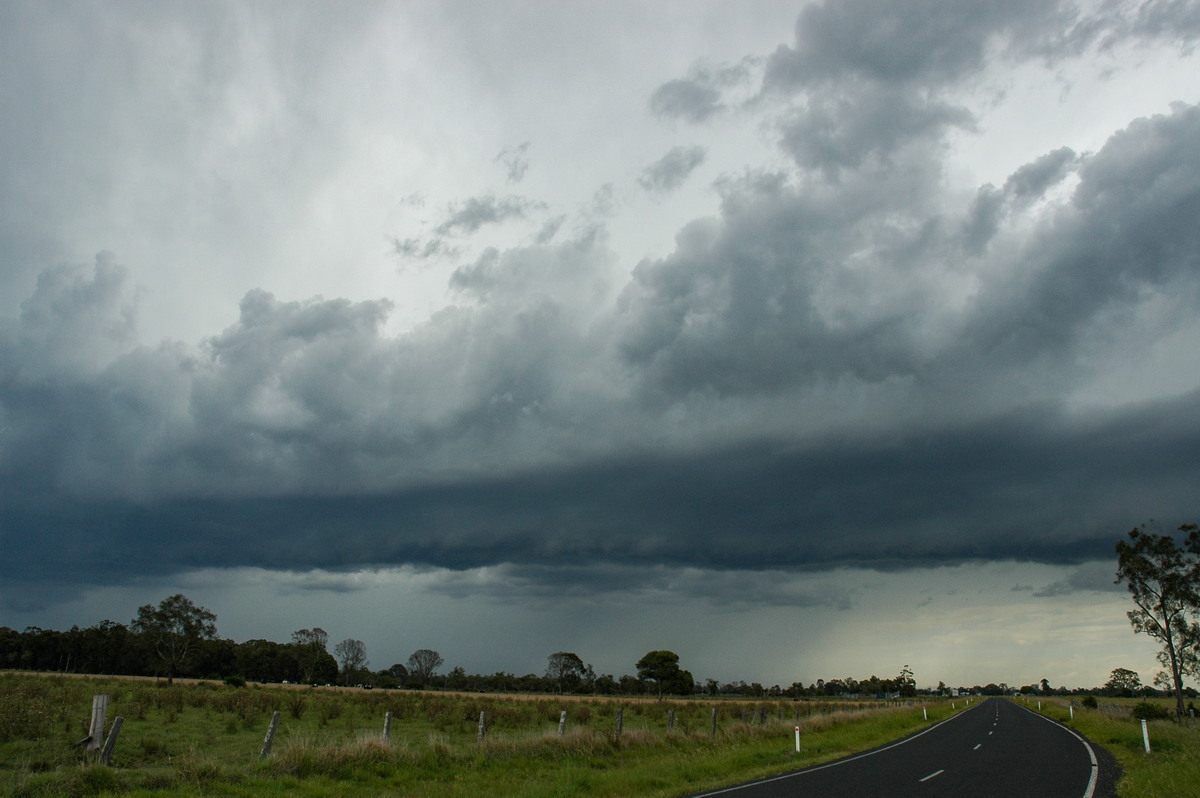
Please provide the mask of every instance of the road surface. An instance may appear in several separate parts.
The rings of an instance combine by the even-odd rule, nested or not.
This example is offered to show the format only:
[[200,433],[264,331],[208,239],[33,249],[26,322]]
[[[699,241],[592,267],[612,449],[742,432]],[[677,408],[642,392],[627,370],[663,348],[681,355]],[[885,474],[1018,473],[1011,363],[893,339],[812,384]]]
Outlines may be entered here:
[[902,798],[1008,798],[1030,796],[1041,798],[1105,798],[1116,776],[1111,758],[1069,729],[1015,703],[1000,699],[987,699],[926,730],[872,751],[762,781],[698,794],[726,798],[831,798],[844,796]]

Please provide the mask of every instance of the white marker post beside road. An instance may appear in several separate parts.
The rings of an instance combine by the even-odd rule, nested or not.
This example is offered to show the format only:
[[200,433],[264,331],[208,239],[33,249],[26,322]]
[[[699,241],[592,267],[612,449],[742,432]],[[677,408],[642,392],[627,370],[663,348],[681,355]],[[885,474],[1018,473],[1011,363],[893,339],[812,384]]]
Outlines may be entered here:
[[795,725],[795,749],[796,753],[800,753],[800,727]]

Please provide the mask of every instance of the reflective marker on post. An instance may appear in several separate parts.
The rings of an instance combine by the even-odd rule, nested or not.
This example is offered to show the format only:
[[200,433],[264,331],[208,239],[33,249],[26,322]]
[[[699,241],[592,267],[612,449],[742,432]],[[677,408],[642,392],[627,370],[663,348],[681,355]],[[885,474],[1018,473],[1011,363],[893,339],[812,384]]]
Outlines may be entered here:
[[800,751],[800,727],[795,725],[795,750],[798,754]]

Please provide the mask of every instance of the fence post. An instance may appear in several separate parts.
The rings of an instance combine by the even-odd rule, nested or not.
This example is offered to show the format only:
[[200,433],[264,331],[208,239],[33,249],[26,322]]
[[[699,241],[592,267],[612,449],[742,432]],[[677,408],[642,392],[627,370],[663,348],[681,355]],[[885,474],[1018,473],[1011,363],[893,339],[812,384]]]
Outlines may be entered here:
[[486,711],[481,711],[479,719],[477,736],[478,738],[478,742],[482,743],[485,740],[487,728]]
[[115,745],[120,733],[124,720],[123,716],[117,716],[114,720],[113,725],[106,740],[100,757],[100,761],[102,765],[106,766],[110,765],[112,755]]
[[390,742],[390,734],[392,718],[392,712],[388,710],[385,714],[383,737],[384,742]]
[[623,732],[623,708],[619,708],[617,711],[616,722],[616,734],[619,735]]
[[710,733],[715,735],[717,731],[717,717],[718,711],[716,707],[713,707],[711,711],[711,729]]
[[675,710],[671,709],[668,713],[668,722],[667,724],[668,730],[674,730],[675,724]]
[[91,719],[89,729],[89,738],[85,750],[92,752],[99,751],[102,743],[104,730],[106,710],[108,699],[107,694],[93,695]]
[[280,711],[274,711],[260,753],[260,759],[264,759],[270,754],[274,736],[280,719]]
[[563,709],[560,713],[558,729],[558,735],[561,737],[565,735],[567,716],[567,711]]

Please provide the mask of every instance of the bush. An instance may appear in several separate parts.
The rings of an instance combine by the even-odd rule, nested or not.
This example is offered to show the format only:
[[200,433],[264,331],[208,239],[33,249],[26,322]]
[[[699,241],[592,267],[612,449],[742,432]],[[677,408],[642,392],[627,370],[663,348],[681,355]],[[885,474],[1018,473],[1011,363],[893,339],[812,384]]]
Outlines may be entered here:
[[229,675],[224,678],[224,683],[229,686],[237,688],[245,687],[246,683],[245,678],[239,675]]
[[1151,720],[1168,719],[1172,716],[1170,712],[1165,706],[1146,701],[1137,703],[1131,710],[1131,713],[1134,718],[1141,720]]
[[1091,709],[1098,709],[1098,704],[1097,699],[1091,695],[1086,695],[1081,701],[1081,706]]

